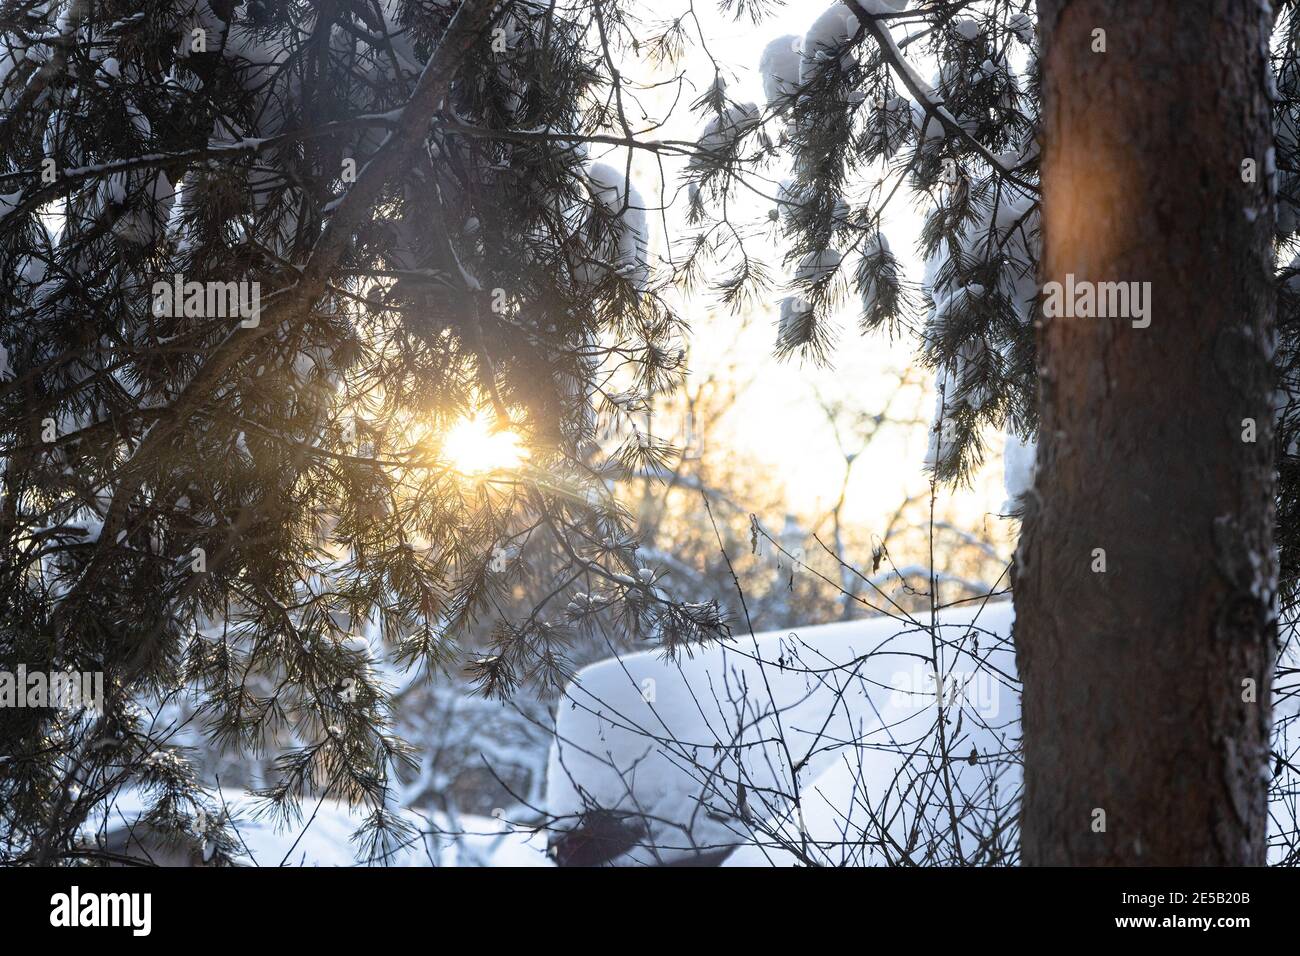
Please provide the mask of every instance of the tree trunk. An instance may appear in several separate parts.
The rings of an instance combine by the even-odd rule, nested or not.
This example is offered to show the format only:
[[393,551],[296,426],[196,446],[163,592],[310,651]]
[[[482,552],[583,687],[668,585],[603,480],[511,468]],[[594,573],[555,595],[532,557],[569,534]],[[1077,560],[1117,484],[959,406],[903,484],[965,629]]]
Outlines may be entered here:
[[[1043,81],[1043,281],[1149,283],[1149,327],[1142,318],[1045,317],[1039,327],[1041,437],[1035,491],[1030,497],[1015,571],[1016,641],[1023,695],[1025,781],[1021,819],[1022,858],[1026,864],[1233,865],[1265,863],[1270,676],[1275,652],[1272,427],[1272,154],[1265,60],[1271,23],[1258,4],[1227,0],[1039,0]],[[1248,158],[1258,167],[1254,182],[1242,170]]]

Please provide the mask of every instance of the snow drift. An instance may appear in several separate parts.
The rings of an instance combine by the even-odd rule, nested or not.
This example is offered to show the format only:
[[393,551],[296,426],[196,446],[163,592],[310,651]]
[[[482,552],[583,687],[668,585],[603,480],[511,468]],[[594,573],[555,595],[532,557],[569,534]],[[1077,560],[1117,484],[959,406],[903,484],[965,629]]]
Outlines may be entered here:
[[1019,694],[1010,642],[1012,604],[1003,601],[974,604],[918,619],[902,615],[742,637],[686,659],[669,660],[652,651],[601,662],[579,672],[560,705],[548,769],[548,808],[557,832],[552,841],[561,862],[632,864],[769,863],[836,865],[1002,863],[1015,845],[1015,805],[1021,780],[1017,752]]

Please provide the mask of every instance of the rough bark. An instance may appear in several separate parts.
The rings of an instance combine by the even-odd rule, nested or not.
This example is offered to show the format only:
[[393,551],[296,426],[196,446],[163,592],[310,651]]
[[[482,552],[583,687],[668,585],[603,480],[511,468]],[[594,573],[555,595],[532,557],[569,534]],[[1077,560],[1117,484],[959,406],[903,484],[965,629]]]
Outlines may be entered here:
[[[1027,510],[1015,572],[1016,640],[1023,696],[1025,780],[1021,820],[1023,861],[1028,864],[1221,865],[1265,862],[1269,679],[1275,647],[1271,406],[1272,287],[1270,125],[1265,72],[1270,21],[1259,4],[1227,0],[1039,0],[1043,81],[1043,280],[1151,282],[1150,327],[1136,329],[1128,318],[1045,318],[1039,326],[1041,434],[1035,492]],[[1258,163],[1258,182],[1243,182],[1244,159]],[[1096,29],[1105,30],[1106,53],[1092,52]],[[1243,419],[1255,420],[1255,442],[1243,441]],[[1098,548],[1105,550],[1106,571],[1093,571]]]

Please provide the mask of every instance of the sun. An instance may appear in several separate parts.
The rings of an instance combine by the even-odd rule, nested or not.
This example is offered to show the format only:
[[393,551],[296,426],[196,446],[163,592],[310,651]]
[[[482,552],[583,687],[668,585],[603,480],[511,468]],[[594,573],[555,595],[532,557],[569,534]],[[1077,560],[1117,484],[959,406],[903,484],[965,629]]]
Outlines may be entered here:
[[521,437],[510,429],[495,430],[491,422],[478,416],[470,418],[465,418],[456,423],[447,434],[442,447],[444,457],[462,474],[473,475],[518,467],[528,456],[528,449],[521,447]]

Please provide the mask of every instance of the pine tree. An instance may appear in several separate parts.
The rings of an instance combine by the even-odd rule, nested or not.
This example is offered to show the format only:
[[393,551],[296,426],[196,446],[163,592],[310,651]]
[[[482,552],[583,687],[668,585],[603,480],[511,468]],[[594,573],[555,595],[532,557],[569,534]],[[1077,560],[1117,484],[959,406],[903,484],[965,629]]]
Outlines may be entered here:
[[[587,143],[626,119],[614,65],[634,36],[615,0],[562,10],[549,3],[428,0],[57,2],[7,1],[0,12],[0,266],[5,276],[0,426],[4,463],[0,532],[0,670],[102,672],[104,709],[0,708],[0,807],[6,859],[72,860],[83,824],[120,787],[144,787],[154,796],[149,822],[228,846],[218,810],[198,791],[192,768],[145,706],[192,693],[205,731],[218,745],[260,749],[287,730],[300,744],[282,752],[267,797],[289,817],[308,791],[365,807],[367,847],[379,853],[404,835],[391,803],[391,780],[411,752],[391,731],[387,693],[358,634],[374,624],[397,663],[436,670],[466,663],[458,639],[479,619],[493,621],[493,648],[468,663],[485,694],[563,681],[566,643],[598,622],[674,647],[726,633],[719,607],[673,603],[642,565],[608,483],[661,452],[629,439],[608,456],[591,454],[599,422],[624,419],[680,378],[682,322],[659,293],[663,280],[648,252],[647,210],[622,171],[589,161]],[[531,457],[516,471],[467,477],[443,453],[441,435],[476,414],[520,435]],[[500,611],[530,560],[552,577],[526,615]]]
[[[1139,13],[1129,5],[1072,3],[1068,32],[1041,28],[1031,4],[1002,0],[844,0],[811,19],[807,34],[774,40],[760,58],[768,104],[701,168],[697,216],[709,224],[726,219],[725,201],[752,176],[789,162],[773,213],[787,248],[788,297],[780,304],[779,352],[825,360],[836,342],[835,315],[848,303],[864,330],[911,334],[938,384],[928,463],[939,482],[961,482],[985,461],[987,436],[1001,430],[1031,469],[1040,415],[1049,423],[1038,475],[1017,474],[1028,516],[1020,554],[1018,647],[1026,697],[1025,860],[1260,862],[1266,841],[1263,802],[1271,674],[1287,660],[1275,643],[1280,605],[1284,622],[1294,604],[1297,554],[1296,267],[1296,4],[1240,9],[1231,18],[1215,4],[1170,4]],[[1077,271],[1139,269],[1179,312],[1216,298],[1201,318],[1213,334],[1193,332],[1186,316],[1165,316],[1165,330],[1131,329],[1127,319],[1044,320],[1043,281],[1064,281],[1067,264]],[[1172,720],[1226,771],[1189,806],[1189,815],[1212,807],[1218,824],[1179,842],[1160,802],[1197,786],[1161,744],[1151,744],[1152,767],[1143,772],[1142,739],[1155,716]],[[923,209],[926,274],[918,290],[906,283],[881,227],[887,209],[910,198]],[[1040,192],[1058,195],[1057,249],[1075,250],[1089,214],[1127,240],[1126,253],[1043,260]],[[1049,78],[1073,125],[1043,124],[1041,94],[1044,48],[1065,34],[1073,45]],[[1212,24],[1235,83],[1201,81],[1177,53],[1194,45],[1202,63],[1206,24]],[[1125,565],[1094,576],[1079,535],[1101,526]],[[1091,831],[1088,798],[1100,792],[1123,810],[1106,838]],[[741,240],[743,271],[721,288],[731,297],[762,272]],[[1144,142],[1142,101],[1169,135],[1167,143]],[[1041,172],[1041,140],[1058,156],[1055,186]],[[1163,423],[1176,414],[1196,436],[1180,443]],[[1281,381],[1269,412],[1266,364],[1272,359]],[[1279,752],[1273,787],[1283,793],[1293,783]],[[1191,159],[1210,143],[1217,149],[1210,175]],[[1108,790],[1119,739],[1124,782]],[[1125,365],[1116,343],[1146,336]],[[1164,36],[1167,23],[1197,35],[1196,44]],[[723,102],[716,115],[752,117],[753,111]],[[1168,67],[1149,76],[1131,65],[1139,59]],[[1173,512],[1162,474],[1182,490]],[[1198,102],[1232,114],[1218,125]],[[1159,346],[1163,336],[1187,334],[1179,348]],[[925,58],[938,65],[931,81],[916,68]],[[1049,23],[1061,4],[1038,4]],[[1125,179],[1126,161],[1145,171]],[[1075,342],[1062,329],[1088,329]]]
[[[391,730],[388,695],[372,655],[434,671],[466,663],[487,695],[559,684],[567,673],[566,647],[598,628],[676,649],[727,633],[716,601],[681,602],[661,587],[611,489],[618,478],[661,469],[672,449],[630,425],[684,374],[684,324],[674,293],[707,291],[737,310],[783,286],[775,348],[790,359],[829,359],[839,337],[833,318],[850,301],[863,334],[910,335],[939,384],[928,461],[937,482],[964,481],[986,460],[989,436],[1004,431],[1022,444],[1065,412],[1039,367],[1068,362],[1039,321],[1045,267],[1039,193],[1054,189],[1040,168],[1040,57],[1060,31],[1025,0],[846,0],[813,13],[806,35],[780,38],[763,52],[764,105],[733,101],[720,67],[693,102],[699,143],[654,138],[621,65],[633,56],[673,65],[687,42],[708,43],[690,9],[648,26],[625,0],[566,6],[523,0],[334,0],[324,3],[211,0],[5,0],[0,6],[0,252],[5,320],[0,333],[0,668],[103,673],[104,711],[0,707],[0,812],[6,860],[79,860],[79,835],[103,801],[124,786],[149,788],[154,826],[202,832],[221,855],[231,839],[157,715],[176,696],[193,695],[204,730],[222,747],[259,749],[288,734],[267,797],[290,817],[309,791],[366,806],[368,849],[379,854],[403,836],[390,785],[410,750]],[[1243,156],[1224,157],[1244,187],[1217,212],[1245,241],[1222,261],[1258,258],[1271,227],[1274,287],[1247,296],[1258,353],[1274,312],[1278,385],[1269,422],[1256,352],[1229,352],[1226,367],[1248,370],[1240,405],[1257,430],[1233,471],[1252,507],[1227,528],[1223,553],[1178,555],[1202,570],[1214,560],[1249,598],[1219,624],[1248,638],[1228,678],[1256,680],[1254,724],[1216,696],[1242,780],[1263,766],[1274,589],[1287,620],[1300,560],[1299,250],[1300,98],[1295,0],[1284,0],[1269,24],[1237,10],[1237,33],[1216,35],[1237,72]],[[591,158],[611,146],[681,163],[690,232],[657,260],[648,233],[660,206],[633,187],[628,163]],[[446,455],[441,436],[469,416],[521,435],[530,459],[510,472],[465,476]],[[1063,555],[1058,435],[1043,437],[1045,476],[1026,498],[1029,571],[1048,547]],[[907,201],[923,209],[924,281],[909,282],[885,232],[886,212]],[[1122,62],[1159,27],[1117,11],[1123,57],[1098,51],[1088,23],[1089,54]],[[1258,792],[1234,789],[1249,820],[1242,858],[1260,857]],[[1270,447],[1276,451],[1277,577],[1265,524]],[[736,222],[734,197],[765,195],[768,221]],[[1258,140],[1263,84],[1272,100],[1272,148]],[[1241,39],[1253,29],[1272,43],[1267,70]],[[1051,830],[1027,828],[1027,859],[1042,860]],[[762,17],[764,0],[722,0],[735,17]],[[1165,596],[1149,587],[1128,599],[1156,615]],[[486,620],[493,638],[485,653],[463,643]],[[1048,581],[1021,600],[1063,600]],[[1051,763],[1030,744],[1028,778]],[[1279,753],[1274,788],[1292,785]],[[1052,697],[1050,676],[1027,693]],[[1189,407],[1226,409],[1202,394]],[[519,587],[541,596],[521,610]],[[775,238],[785,261],[765,261]]]
[[[1047,307],[1040,332],[1042,430],[1035,487],[1027,512],[1016,564],[1016,645],[1022,681],[1025,782],[1021,818],[1023,859],[1034,864],[1262,865],[1266,860],[1270,692],[1277,633],[1273,557],[1272,350],[1274,315],[1272,184],[1242,176],[1242,162],[1271,151],[1270,108],[1265,79],[1271,22],[1254,7],[1200,0],[1152,4],[1139,15],[1119,3],[1044,4],[1043,276],[1054,282],[1135,282],[1146,304],[1114,315],[1055,315]],[[1180,112],[1181,105],[1223,99],[1234,108]],[[1199,37],[1194,57],[1184,41]]]

